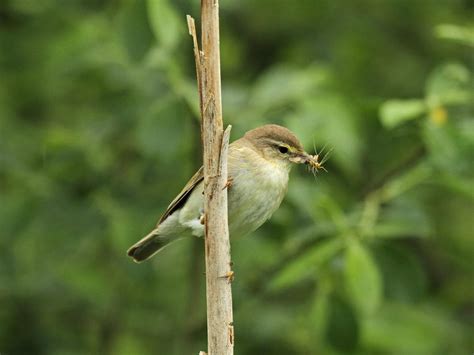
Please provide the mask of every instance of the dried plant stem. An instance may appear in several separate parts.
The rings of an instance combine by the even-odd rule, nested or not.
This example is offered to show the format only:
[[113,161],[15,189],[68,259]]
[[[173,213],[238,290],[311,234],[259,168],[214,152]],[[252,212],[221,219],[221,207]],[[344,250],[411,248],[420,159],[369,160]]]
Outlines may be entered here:
[[234,338],[231,285],[227,276],[231,274],[230,246],[228,228],[227,203],[227,189],[223,188],[227,182],[227,151],[229,142],[230,126],[223,132],[221,96],[219,36],[218,0],[201,0],[202,39],[202,51],[199,49],[194,20],[188,14],[187,19],[189,32],[193,40],[202,121],[201,130],[203,145],[204,184],[205,200],[204,204],[205,218],[206,288],[207,308],[208,348],[208,355],[233,355]]

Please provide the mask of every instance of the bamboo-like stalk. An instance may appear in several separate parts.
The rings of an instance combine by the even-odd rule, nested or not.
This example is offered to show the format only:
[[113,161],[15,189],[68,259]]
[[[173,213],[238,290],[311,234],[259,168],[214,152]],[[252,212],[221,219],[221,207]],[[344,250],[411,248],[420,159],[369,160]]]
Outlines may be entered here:
[[205,222],[206,285],[208,342],[208,355],[233,355],[234,340],[231,283],[232,276],[228,227],[227,204],[227,151],[229,142],[230,126],[223,133],[220,68],[218,0],[201,0],[202,41],[202,51],[199,50],[198,42],[193,18],[188,15],[187,18],[189,31],[193,40],[202,121],[201,130],[203,145],[204,187],[205,200],[204,204]]

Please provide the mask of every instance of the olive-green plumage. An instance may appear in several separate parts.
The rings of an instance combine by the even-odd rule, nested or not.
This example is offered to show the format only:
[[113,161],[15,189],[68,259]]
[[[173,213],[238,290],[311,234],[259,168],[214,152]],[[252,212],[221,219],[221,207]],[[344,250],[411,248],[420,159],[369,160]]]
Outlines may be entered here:
[[[228,175],[231,182],[228,192],[228,211],[230,236],[239,236],[247,234],[255,230],[268,220],[278,207],[286,194],[290,170],[293,163],[301,163],[312,164],[316,163],[315,158],[305,152],[296,136],[286,128],[276,125],[265,125],[249,131],[241,138],[230,144],[228,154]],[[202,223],[203,209],[203,170],[201,167],[170,205],[158,222],[155,229],[128,250],[128,255],[138,262],[145,260],[160,250],[173,240],[186,235],[203,236],[204,232],[204,227]]]

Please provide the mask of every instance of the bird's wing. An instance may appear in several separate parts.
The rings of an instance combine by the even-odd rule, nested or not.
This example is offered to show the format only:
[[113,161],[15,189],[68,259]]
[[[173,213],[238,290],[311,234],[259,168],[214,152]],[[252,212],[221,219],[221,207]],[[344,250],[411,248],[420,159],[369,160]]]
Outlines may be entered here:
[[203,167],[201,167],[188,182],[182,190],[174,200],[170,204],[167,209],[158,221],[157,226],[160,224],[169,216],[174,212],[183,206],[196,186],[203,180],[204,176],[203,171]]

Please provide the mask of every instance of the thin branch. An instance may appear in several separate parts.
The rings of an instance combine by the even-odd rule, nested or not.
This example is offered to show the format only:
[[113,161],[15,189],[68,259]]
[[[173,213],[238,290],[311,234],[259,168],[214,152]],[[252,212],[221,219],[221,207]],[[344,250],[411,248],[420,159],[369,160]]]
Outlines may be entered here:
[[192,36],[193,42],[193,48],[195,60],[196,72],[197,83],[199,95],[200,106],[201,116],[203,115],[203,104],[204,100],[202,95],[204,91],[202,85],[202,81],[204,57],[203,52],[199,50],[199,48],[194,18],[189,15],[186,16],[187,21],[189,34]]
[[203,146],[204,192],[206,275],[207,322],[208,330],[208,355],[233,355],[234,335],[230,277],[233,273],[231,269],[230,246],[228,227],[227,204],[227,172],[227,155],[230,131],[230,126],[223,133],[220,68],[219,31],[218,0],[201,0],[202,52],[199,48],[194,19],[188,15],[187,20],[189,32],[193,39],[193,44],[202,121],[201,128]]

